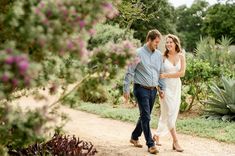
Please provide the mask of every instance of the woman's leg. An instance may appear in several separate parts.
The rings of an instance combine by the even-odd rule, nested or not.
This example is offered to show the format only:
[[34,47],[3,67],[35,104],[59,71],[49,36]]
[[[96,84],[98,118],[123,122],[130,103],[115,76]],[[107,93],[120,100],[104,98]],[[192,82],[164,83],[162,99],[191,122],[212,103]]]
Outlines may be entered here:
[[173,141],[173,149],[177,151],[178,152],[183,152],[183,150],[180,145],[179,145],[177,136],[176,131],[175,127],[174,129],[173,127],[170,131]]
[[153,136],[153,140],[154,140],[156,145],[159,146],[161,146],[162,145],[159,140],[160,138],[158,135],[154,134]]

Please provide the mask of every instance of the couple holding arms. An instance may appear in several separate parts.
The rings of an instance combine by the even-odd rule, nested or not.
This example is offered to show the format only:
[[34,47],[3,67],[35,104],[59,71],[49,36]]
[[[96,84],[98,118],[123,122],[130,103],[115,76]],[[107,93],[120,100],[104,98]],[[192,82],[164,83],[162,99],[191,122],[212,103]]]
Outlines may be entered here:
[[[160,146],[159,137],[163,136],[170,132],[173,139],[173,145],[172,143],[173,150],[180,152],[184,151],[183,150],[178,142],[175,125],[179,110],[181,99],[181,82],[180,77],[184,76],[185,73],[186,63],[184,54],[182,52],[180,42],[177,36],[170,34],[166,36],[165,51],[163,55],[161,53],[157,48],[159,43],[161,39],[161,34],[158,30],[154,29],[149,31],[146,38],[146,43],[141,47],[137,49],[137,59],[136,63],[129,66],[124,79],[124,97],[127,101],[129,99],[130,91],[130,85],[132,80],[134,79],[134,94],[137,100],[140,114],[138,121],[134,130],[132,133],[130,142],[136,147],[143,147],[138,140],[143,131],[148,148],[148,152],[152,154],[158,153],[156,145]],[[152,109],[157,95],[158,94],[160,98],[160,106],[161,108],[157,131],[152,135],[150,127],[150,122]]]

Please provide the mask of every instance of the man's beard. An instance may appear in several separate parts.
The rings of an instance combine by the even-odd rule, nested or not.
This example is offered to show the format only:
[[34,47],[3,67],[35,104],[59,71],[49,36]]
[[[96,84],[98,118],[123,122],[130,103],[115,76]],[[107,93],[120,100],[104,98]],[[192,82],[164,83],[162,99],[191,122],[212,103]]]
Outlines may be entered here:
[[156,48],[156,46],[151,46],[151,51],[154,52]]

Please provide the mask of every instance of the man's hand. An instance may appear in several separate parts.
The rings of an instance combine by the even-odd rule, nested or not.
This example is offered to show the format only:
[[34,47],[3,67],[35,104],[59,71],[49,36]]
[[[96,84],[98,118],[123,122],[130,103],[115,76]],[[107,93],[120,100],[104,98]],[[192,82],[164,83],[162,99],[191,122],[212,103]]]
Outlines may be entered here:
[[125,100],[125,104],[128,104],[129,103],[129,99],[130,93],[126,92],[128,93],[124,93],[123,95]]
[[161,99],[163,99],[165,95],[163,90],[159,90],[159,95]]

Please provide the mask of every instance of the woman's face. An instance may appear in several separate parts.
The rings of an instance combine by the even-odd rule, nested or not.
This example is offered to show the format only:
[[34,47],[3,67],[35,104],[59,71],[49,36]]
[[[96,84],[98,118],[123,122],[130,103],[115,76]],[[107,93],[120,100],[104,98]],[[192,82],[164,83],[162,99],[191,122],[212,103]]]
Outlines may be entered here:
[[173,39],[168,37],[166,40],[166,45],[165,45],[168,50],[171,51],[176,49],[176,45],[173,41]]

